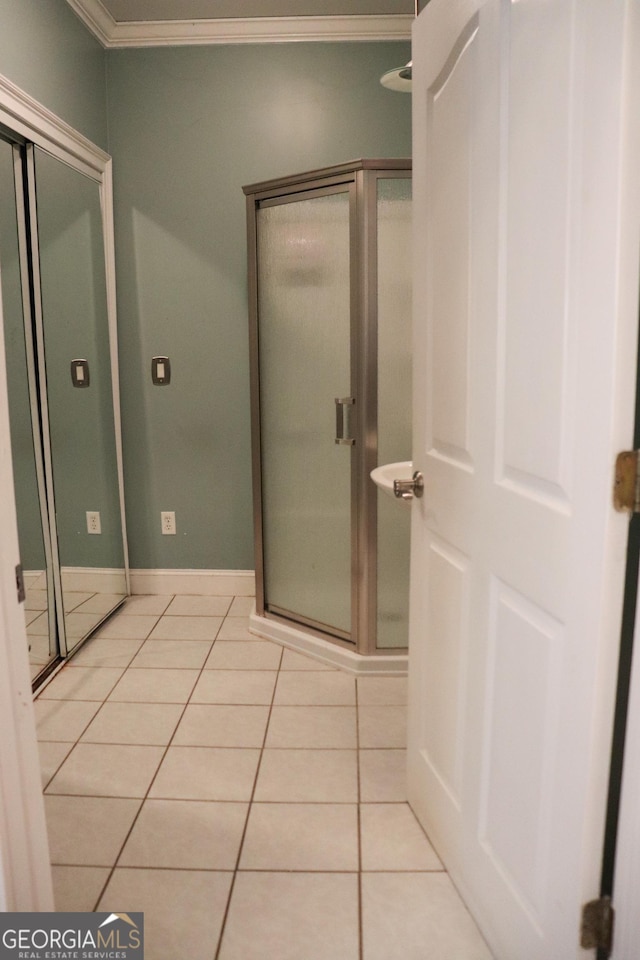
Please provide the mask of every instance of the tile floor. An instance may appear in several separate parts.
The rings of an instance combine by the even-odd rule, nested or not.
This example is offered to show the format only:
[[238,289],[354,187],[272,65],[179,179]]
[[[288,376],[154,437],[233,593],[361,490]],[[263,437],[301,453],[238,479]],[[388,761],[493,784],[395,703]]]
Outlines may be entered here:
[[406,680],[399,678],[355,678],[248,633],[249,598],[148,596],[130,598],[38,696],[36,709],[57,910],[145,911],[146,960],[439,960],[490,960],[490,954],[437,857],[405,801],[404,766]]

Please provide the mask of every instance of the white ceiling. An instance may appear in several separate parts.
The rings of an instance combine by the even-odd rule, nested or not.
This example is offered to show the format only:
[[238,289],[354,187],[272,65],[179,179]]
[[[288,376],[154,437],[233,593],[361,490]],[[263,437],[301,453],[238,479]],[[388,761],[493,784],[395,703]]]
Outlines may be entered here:
[[300,40],[409,40],[416,0],[66,0],[71,7],[105,47],[141,46],[183,44],[295,41]]

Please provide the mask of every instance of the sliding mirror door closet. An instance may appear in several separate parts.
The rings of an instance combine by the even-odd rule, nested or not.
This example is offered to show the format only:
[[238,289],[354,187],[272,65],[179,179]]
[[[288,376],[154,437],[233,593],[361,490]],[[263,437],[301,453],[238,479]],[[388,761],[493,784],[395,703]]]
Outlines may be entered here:
[[110,224],[110,184],[105,181],[104,156],[97,157],[94,164],[55,143],[36,144],[14,132],[0,129],[0,273],[2,316],[8,381],[11,446],[20,552],[27,636],[34,686],[45,679],[58,662],[72,653],[125,598],[129,592],[124,522],[112,266],[107,256],[111,240],[105,221]]

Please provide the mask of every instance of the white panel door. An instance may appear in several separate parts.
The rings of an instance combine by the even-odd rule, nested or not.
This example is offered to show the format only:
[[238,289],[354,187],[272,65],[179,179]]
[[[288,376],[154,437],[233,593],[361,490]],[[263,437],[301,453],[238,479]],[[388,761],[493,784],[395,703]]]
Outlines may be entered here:
[[631,22],[632,0],[431,0],[414,25],[414,465],[424,474],[425,498],[413,502],[410,667],[409,798],[499,960],[568,960],[586,955],[578,945],[581,903],[598,895],[628,518],[610,506],[615,451],[631,444],[638,298],[638,189],[631,189],[640,161],[631,133],[631,73],[637,64],[638,32]]

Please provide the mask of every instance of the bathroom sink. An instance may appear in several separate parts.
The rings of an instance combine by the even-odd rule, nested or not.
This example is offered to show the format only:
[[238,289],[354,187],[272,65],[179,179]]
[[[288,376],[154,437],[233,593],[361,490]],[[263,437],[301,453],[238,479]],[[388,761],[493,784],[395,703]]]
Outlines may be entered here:
[[412,461],[403,461],[394,463],[381,465],[371,471],[370,475],[375,484],[384,492],[395,499],[394,492],[394,480],[403,480],[408,481],[412,479],[413,471],[413,465]]

